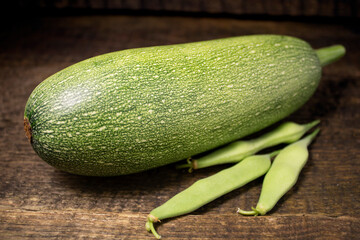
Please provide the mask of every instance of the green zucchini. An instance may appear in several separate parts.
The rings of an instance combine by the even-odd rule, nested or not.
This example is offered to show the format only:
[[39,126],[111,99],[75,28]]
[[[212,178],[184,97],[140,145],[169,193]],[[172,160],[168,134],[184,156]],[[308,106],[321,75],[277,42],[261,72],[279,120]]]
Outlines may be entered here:
[[25,107],[24,120],[25,131],[36,153],[44,160],[56,168],[75,174],[95,176],[110,176],[134,173],[172,163],[225,144],[260,130],[284,118],[296,110],[307,101],[317,88],[321,75],[321,64],[338,58],[344,54],[344,49],[341,45],[329,50],[323,49],[319,57],[309,44],[297,38],[273,35],[254,35],[191,43],[124,50],[94,57],[75,64],[51,76],[40,84],[31,94]]

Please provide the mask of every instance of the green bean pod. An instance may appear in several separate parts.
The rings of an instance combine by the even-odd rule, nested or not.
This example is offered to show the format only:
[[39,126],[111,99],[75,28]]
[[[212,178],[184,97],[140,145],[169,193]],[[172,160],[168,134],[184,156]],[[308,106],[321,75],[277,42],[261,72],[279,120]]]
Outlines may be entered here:
[[278,153],[278,151],[270,154],[262,155],[255,155],[247,158],[232,167],[221,171],[209,177],[199,180],[192,185],[190,187],[179,193],[162,205],[151,211],[147,218],[146,229],[152,232],[156,238],[160,239],[160,235],[156,231],[153,224],[155,222],[159,222],[163,219],[174,217],[186,214],[191,212],[227,193],[242,186],[266,173],[270,167],[271,163],[270,159]]
[[319,129],[316,130],[301,140],[289,145],[282,150],[275,159],[270,169],[264,179],[262,189],[259,200],[256,207],[251,211],[245,211],[238,208],[238,213],[245,215],[264,215],[272,209],[283,195],[289,191],[295,184],[302,169],[306,163],[309,155],[308,148],[309,145],[318,133]]
[[282,124],[275,129],[255,139],[244,141],[237,141],[230,144],[204,156],[198,159],[194,160],[189,159],[187,164],[183,164],[176,167],[179,168],[185,168],[189,167],[190,172],[194,169],[198,169],[208,167],[215,165],[229,163],[235,163],[240,161],[246,157],[254,154],[266,148],[270,147],[275,146],[282,143],[290,143],[294,142],[298,140],[309,130],[321,121],[317,120],[310,123],[301,125],[291,122],[287,122]]

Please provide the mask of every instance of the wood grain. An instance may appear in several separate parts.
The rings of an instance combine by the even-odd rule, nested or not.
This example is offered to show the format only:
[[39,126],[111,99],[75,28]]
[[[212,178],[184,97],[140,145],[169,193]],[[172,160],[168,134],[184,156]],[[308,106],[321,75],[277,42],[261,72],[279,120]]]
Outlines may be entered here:
[[[221,215],[209,214],[205,216],[193,215],[166,221],[158,227],[158,231],[162,234],[164,239],[259,239],[350,239],[360,233],[357,227],[357,218],[351,217],[332,217],[320,215],[307,215],[303,214],[287,216],[245,217],[240,217],[235,214],[225,214]],[[9,231],[0,232],[4,238],[35,239],[155,239],[152,235],[144,230],[138,231],[132,227],[136,225],[144,225],[145,218],[142,214],[76,210],[59,211],[53,210],[39,211],[19,210],[7,210],[1,213],[6,220],[1,225]],[[197,233],[193,233],[195,226]],[[27,235],[22,235],[25,230]]]
[[83,10],[100,12],[106,10],[119,11],[141,11],[145,12],[150,11],[159,12],[163,14],[171,14],[172,12],[187,13],[225,14],[229,14],[239,16],[244,15],[256,15],[310,17],[308,16],[325,17],[351,17],[358,18],[360,15],[360,0],[293,0],[289,1],[279,0],[258,0],[254,1],[238,0],[214,0],[210,1],[200,0],[153,0],[149,1],[143,0],[74,0],[71,1],[67,0],[48,1],[42,0],[33,1],[25,0],[13,0],[6,4],[17,10],[25,10],[29,9],[39,11],[59,10],[65,12],[69,10],[78,12]]
[[26,139],[23,129],[23,112],[26,101],[32,90],[45,78],[67,66],[92,56],[121,49],[204,40],[223,37],[262,33],[285,34],[303,38],[316,48],[339,43],[344,44],[348,51],[342,60],[324,69],[321,83],[318,90],[308,103],[287,119],[302,123],[318,119],[322,120],[320,135],[311,146],[310,160],[302,172],[297,184],[266,217],[240,217],[235,213],[238,206],[247,209],[256,204],[260,191],[262,178],[209,204],[186,216],[167,220],[158,226],[159,233],[166,239],[241,239],[359,239],[360,190],[358,186],[360,165],[360,104],[359,27],[354,25],[324,24],[293,22],[253,21],[217,18],[103,16],[83,16],[79,17],[47,17],[26,19],[10,23],[0,35],[1,50],[0,55],[0,239],[152,239],[152,235],[147,233],[144,227],[146,216],[150,211],[197,180],[215,173],[226,166],[221,166],[200,170],[190,174],[185,171],[178,171],[171,165],[138,174],[108,178],[82,177],[61,172],[44,163],[34,152]]

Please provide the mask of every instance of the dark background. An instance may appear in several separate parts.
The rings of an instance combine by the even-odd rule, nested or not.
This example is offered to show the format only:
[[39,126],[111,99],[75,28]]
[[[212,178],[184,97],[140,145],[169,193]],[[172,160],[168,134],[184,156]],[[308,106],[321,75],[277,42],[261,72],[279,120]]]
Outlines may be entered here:
[[53,1],[49,0],[14,0],[5,2],[7,9],[33,11],[40,11],[49,13],[70,11],[77,15],[83,13],[97,13],[101,12],[105,14],[111,13],[130,12],[138,14],[143,14],[150,11],[165,14],[187,14],[191,13],[196,15],[201,14],[212,14],[233,15],[232,17],[247,16],[245,17],[260,15],[266,17],[273,16],[292,17],[297,16],[334,17],[342,17],[355,18],[360,16],[359,10],[360,4],[358,0],[295,0],[291,1],[287,0],[259,0],[255,1],[239,0],[217,0],[213,1],[199,0],[153,0],[151,1],[141,0],[57,0]]
[[197,41],[225,37],[255,34],[279,34],[295,36],[306,40],[315,48],[341,43],[348,51],[343,59],[323,69],[323,76],[319,88],[309,102],[286,119],[301,123],[309,122],[315,119],[321,119],[321,132],[310,148],[310,158],[294,188],[286,194],[266,217],[244,217],[236,214],[237,206],[247,209],[256,204],[261,188],[262,178],[224,196],[188,215],[163,221],[158,227],[159,233],[166,239],[354,239],[360,238],[359,216],[360,212],[359,166],[360,156],[360,80],[360,52],[359,48],[360,36],[360,1],[320,0],[291,1],[281,0],[242,1],[228,0],[207,1],[203,0],[187,1],[103,0],[51,1],[47,0],[27,1],[14,0],[3,3],[1,8],[0,35],[0,239],[153,239],[152,235],[146,232],[144,225],[149,212],[197,180],[215,173],[227,166],[221,166],[200,170],[191,174],[177,170],[171,165],[137,174],[108,178],[81,177],[58,171],[45,163],[37,156],[26,139],[23,129],[23,112],[26,101],[33,89],[44,79],[67,66],[96,55],[129,48]]

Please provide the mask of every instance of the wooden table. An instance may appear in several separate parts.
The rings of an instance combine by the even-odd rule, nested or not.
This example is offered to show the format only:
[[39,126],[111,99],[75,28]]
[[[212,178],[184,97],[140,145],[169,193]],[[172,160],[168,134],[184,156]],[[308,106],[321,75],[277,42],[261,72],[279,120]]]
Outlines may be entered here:
[[231,36],[266,33],[291,35],[307,40],[315,48],[341,43],[349,50],[342,60],[324,69],[320,87],[308,103],[287,119],[302,123],[321,119],[321,134],[311,146],[310,158],[296,185],[266,217],[244,217],[236,214],[237,207],[248,208],[256,204],[261,187],[262,178],[224,196],[188,215],[164,221],[156,228],[165,239],[351,239],[360,238],[360,190],[359,186],[360,154],[360,70],[359,28],[349,23],[337,24],[250,20],[240,20],[225,18],[155,16],[68,16],[64,17],[42,17],[23,20],[8,25],[1,34],[0,71],[0,239],[153,239],[152,235],[146,232],[144,226],[147,214],[165,201],[197,180],[217,172],[225,165],[197,171],[191,174],[174,169],[174,164],[138,174],[108,178],[85,177],[72,175],[59,171],[48,165],[37,156],[26,139],[23,130],[23,112],[26,101],[32,90],[45,78],[71,64],[102,53],[129,48],[196,41]]

